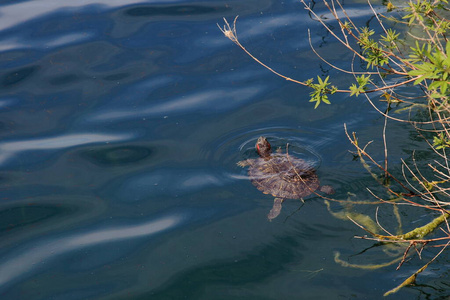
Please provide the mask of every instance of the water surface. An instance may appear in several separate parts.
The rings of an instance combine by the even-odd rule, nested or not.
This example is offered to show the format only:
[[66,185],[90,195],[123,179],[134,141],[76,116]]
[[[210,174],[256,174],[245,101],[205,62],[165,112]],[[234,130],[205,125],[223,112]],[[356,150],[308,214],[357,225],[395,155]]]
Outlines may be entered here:
[[[344,122],[365,141],[374,140],[374,157],[382,159],[381,129],[384,121],[364,100],[338,95],[332,98],[333,105],[321,105],[316,111],[309,102],[307,89],[276,77],[253,61],[221,34],[216,24],[238,15],[239,38],[255,55],[275,69],[300,80],[336,73],[314,56],[309,46],[307,32],[309,27],[313,44],[338,66],[347,68],[351,55],[338,46],[319,24],[308,15],[298,1],[110,1],[78,1],[69,4],[63,1],[43,0],[39,1],[5,1],[0,6],[0,181],[0,294],[3,299],[239,299],[376,299],[423,265],[415,259],[398,271],[392,266],[374,271],[346,268],[334,262],[334,254],[339,250],[342,260],[364,264],[390,260],[379,247],[365,252],[374,243],[353,239],[354,234],[363,234],[353,223],[333,217],[320,197],[310,197],[303,206],[300,200],[285,201],[280,217],[269,223],[266,217],[274,198],[261,193],[250,184],[245,170],[235,165],[239,160],[257,157],[253,147],[258,136],[266,135],[276,148],[290,145],[291,154],[306,159],[316,168],[322,183],[332,185],[336,191],[335,198],[346,199],[351,192],[356,199],[372,199],[366,188],[380,189],[348,150],[353,150],[344,133]],[[407,288],[396,295],[399,299],[423,298],[430,292],[437,298],[446,296],[443,265],[438,265],[421,278],[426,286]],[[405,126],[392,123],[392,165],[410,154],[408,145],[414,145]],[[362,25],[372,19],[366,4],[346,3],[351,15]],[[385,222],[395,227],[391,210],[384,208]],[[320,4],[315,4],[318,14],[326,17],[326,9]],[[360,210],[373,216],[376,207],[370,206]],[[332,205],[333,212],[343,212],[343,206]],[[414,217],[419,221],[430,220],[430,215]],[[338,83],[346,83],[351,77],[340,76]]]

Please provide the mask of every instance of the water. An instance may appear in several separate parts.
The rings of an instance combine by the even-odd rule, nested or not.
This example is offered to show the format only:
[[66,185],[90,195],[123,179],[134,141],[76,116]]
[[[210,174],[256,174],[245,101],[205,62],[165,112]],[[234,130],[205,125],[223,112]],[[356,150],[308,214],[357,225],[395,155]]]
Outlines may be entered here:
[[[0,296],[4,299],[376,299],[424,264],[416,259],[395,272],[395,265],[373,271],[342,267],[334,262],[334,253],[338,251],[346,262],[367,264],[391,260],[380,248],[361,253],[374,243],[353,239],[354,234],[364,234],[350,222],[334,217],[319,197],[311,197],[304,205],[298,200],[285,201],[280,217],[270,223],[266,218],[274,197],[261,193],[250,184],[245,170],[235,165],[239,160],[256,157],[253,149],[257,136],[266,135],[276,148],[289,144],[291,154],[306,159],[317,168],[322,184],[333,185],[338,199],[346,199],[350,191],[358,199],[371,199],[366,187],[382,192],[348,150],[353,150],[344,133],[343,122],[364,141],[375,140],[371,149],[378,160],[382,158],[381,130],[384,120],[363,100],[339,95],[332,97],[333,105],[322,105],[316,111],[308,100],[309,90],[278,78],[258,65],[221,34],[216,25],[239,14],[238,31],[241,42],[266,63],[288,76],[302,80],[320,75],[337,74],[311,53],[307,39],[307,28],[311,29],[312,41],[323,56],[347,69],[350,55],[338,47],[321,26],[307,15],[298,1],[281,2],[277,1],[192,2],[188,1],[79,1],[69,4],[59,1],[43,0],[39,1],[4,1],[0,6],[0,114],[0,177],[1,181],[0,222]],[[447,297],[444,261],[421,276],[423,285],[404,289],[395,296],[399,299]],[[399,164],[399,157],[410,157],[409,146],[415,145],[404,125],[392,124],[392,164]],[[350,13],[363,25],[372,18],[365,5],[346,3]],[[395,225],[391,209],[383,208],[384,223]],[[360,210],[373,216],[376,207],[370,206]],[[414,220],[426,222],[431,216],[417,215]],[[326,17],[326,10],[317,3],[316,10]],[[332,205],[333,212],[343,212],[342,206]],[[350,79],[342,75],[339,79],[344,83]]]

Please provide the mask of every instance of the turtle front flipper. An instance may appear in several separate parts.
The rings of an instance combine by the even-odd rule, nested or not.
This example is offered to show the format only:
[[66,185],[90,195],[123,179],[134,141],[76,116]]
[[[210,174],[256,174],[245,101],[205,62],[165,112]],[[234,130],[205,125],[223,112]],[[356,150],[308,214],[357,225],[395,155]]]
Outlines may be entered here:
[[282,206],[282,202],[285,200],[282,198],[275,198],[274,200],[274,204],[267,217],[268,217],[269,220],[271,220],[277,217],[280,213]]
[[250,166],[254,164],[254,160],[252,159],[245,159],[247,160],[239,161],[237,164],[238,166],[243,167]]

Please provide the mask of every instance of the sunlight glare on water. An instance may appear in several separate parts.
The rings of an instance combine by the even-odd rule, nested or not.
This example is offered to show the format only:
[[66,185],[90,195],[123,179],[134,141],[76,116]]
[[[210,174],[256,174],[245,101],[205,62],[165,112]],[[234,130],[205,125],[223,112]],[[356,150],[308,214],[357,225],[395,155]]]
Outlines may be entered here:
[[10,158],[20,154],[20,152],[46,150],[62,150],[77,146],[88,145],[94,143],[99,143],[123,141],[130,139],[127,135],[113,134],[114,135],[104,134],[84,134],[79,133],[63,136],[38,139],[31,139],[20,141],[4,142],[0,144],[0,164],[5,163]]
[[180,215],[176,215],[167,217],[141,224],[120,226],[97,230],[85,233],[68,235],[63,238],[52,239],[48,239],[28,247],[31,249],[10,257],[7,262],[0,266],[0,285],[5,286],[18,277],[24,276],[28,277],[33,270],[43,264],[50,264],[52,260],[57,259],[59,255],[67,254],[68,252],[105,243],[117,242],[127,240],[153,235],[178,226],[184,217]]

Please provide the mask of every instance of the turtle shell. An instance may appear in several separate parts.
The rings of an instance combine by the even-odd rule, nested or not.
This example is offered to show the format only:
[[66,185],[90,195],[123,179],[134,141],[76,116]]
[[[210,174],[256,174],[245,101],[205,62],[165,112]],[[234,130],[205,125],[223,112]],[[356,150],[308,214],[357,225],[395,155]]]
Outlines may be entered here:
[[318,189],[320,185],[318,177],[313,168],[308,164],[304,160],[283,154],[272,154],[270,157],[253,159],[250,164],[248,172],[251,182],[261,191],[266,194],[270,194],[276,197],[291,199],[299,199],[308,196],[314,191]]

